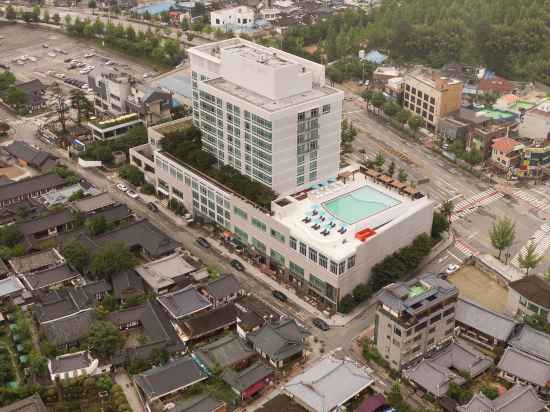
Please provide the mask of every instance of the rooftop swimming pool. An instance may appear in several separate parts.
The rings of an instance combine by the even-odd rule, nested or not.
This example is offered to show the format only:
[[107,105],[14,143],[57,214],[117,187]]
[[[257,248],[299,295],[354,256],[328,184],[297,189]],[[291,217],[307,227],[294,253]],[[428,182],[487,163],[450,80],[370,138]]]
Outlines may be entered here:
[[322,204],[323,207],[332,215],[339,220],[348,224],[353,224],[388,209],[401,203],[400,201],[369,186],[365,186],[345,195],[336,198]]

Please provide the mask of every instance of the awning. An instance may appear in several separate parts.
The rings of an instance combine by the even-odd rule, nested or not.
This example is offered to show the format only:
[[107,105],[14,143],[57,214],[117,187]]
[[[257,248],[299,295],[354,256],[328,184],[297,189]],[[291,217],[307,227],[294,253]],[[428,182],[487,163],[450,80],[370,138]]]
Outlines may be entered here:
[[242,395],[243,399],[247,399],[251,397],[265,387],[267,382],[267,378],[254,384],[242,392],[241,396]]

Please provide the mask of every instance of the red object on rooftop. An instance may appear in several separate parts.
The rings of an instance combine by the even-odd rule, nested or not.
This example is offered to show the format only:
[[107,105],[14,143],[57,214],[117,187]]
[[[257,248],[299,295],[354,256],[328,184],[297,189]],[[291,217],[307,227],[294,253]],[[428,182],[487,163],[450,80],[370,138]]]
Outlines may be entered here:
[[368,397],[364,402],[363,402],[355,412],[375,412],[382,409],[382,407],[387,406],[387,403],[384,396],[379,394]]
[[366,228],[356,233],[355,236],[358,240],[363,241],[364,241],[368,238],[376,234],[376,232],[375,230],[370,228]]
[[250,398],[266,386],[268,379],[264,379],[254,384],[242,392],[242,398],[246,400]]

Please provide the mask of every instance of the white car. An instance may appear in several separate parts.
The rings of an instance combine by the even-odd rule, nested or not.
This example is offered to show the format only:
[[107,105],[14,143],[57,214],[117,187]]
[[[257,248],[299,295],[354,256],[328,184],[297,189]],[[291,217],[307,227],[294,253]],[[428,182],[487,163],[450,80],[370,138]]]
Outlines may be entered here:
[[56,54],[52,52],[50,52],[49,51],[48,56],[54,58],[56,57]]
[[79,73],[83,75],[87,74],[88,72],[89,71],[82,69],[84,70],[80,70]]
[[126,192],[128,189],[126,185],[122,183],[120,183],[116,185],[117,189],[123,192]]
[[104,64],[108,66],[113,64],[114,62],[110,60],[108,60],[108,61],[104,63]]
[[456,272],[460,269],[460,266],[456,264],[450,264],[446,269],[446,274],[450,275]]
[[84,57],[86,58],[90,58],[96,55],[94,54],[96,53],[87,53],[89,54],[85,54]]
[[126,193],[127,195],[133,199],[134,199],[138,198],[138,194],[133,190],[127,190]]
[[88,84],[83,84],[81,87],[82,89],[87,90],[89,88]]

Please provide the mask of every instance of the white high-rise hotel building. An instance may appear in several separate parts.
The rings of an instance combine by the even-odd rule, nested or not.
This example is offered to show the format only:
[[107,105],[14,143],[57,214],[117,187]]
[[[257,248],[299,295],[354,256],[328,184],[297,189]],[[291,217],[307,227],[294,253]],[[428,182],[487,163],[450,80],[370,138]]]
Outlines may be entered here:
[[434,203],[411,187],[358,165],[339,170],[343,93],[325,84],[323,66],[280,51],[239,39],[231,39],[190,49],[193,84],[193,122],[201,129],[203,149],[213,154],[221,165],[229,165],[255,180],[271,187],[278,194],[268,211],[162,150],[159,143],[167,132],[189,124],[190,120],[178,120],[149,128],[149,144],[130,149],[131,162],[142,169],[160,194],[183,203],[192,214],[214,221],[250,248],[260,261],[282,273],[281,279],[334,310],[343,296],[351,292],[356,285],[367,281],[372,267],[386,256],[407,245],[420,233],[430,233]]
[[232,166],[243,174],[268,186],[278,193],[290,193],[336,175],[338,171],[340,151],[340,127],[342,112],[343,92],[327,86],[325,82],[324,66],[272,48],[268,48],[240,39],[225,40],[189,49],[192,71],[194,122],[203,132],[203,147],[223,163]]

